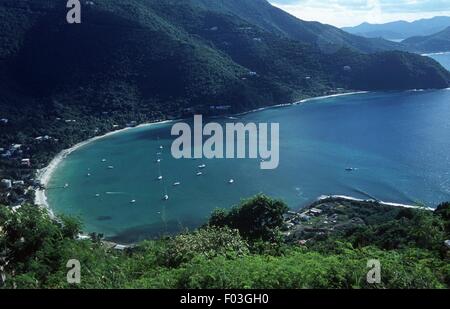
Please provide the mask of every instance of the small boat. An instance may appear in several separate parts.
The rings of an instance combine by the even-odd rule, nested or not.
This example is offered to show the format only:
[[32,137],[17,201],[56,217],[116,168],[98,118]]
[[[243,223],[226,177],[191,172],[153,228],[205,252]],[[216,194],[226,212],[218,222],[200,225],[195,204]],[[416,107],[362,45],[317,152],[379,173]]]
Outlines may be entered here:
[[90,174],[89,172],[87,175],[88,177],[92,175]]
[[162,150],[163,149],[165,148],[161,145],[161,146],[158,148]]
[[95,197],[100,197],[100,194],[95,194]]
[[69,186],[69,184],[67,182],[64,186],[64,188],[68,188]]
[[234,179],[230,179],[228,183],[231,184],[235,183],[234,182]]
[[114,166],[108,166],[108,169],[114,169]]
[[197,172],[196,175],[199,176],[203,175],[203,173],[201,172]]
[[161,159],[157,159],[156,162],[159,163],[161,162]]
[[349,172],[351,172],[356,170],[356,168],[349,167],[349,168],[344,169]]
[[201,169],[202,169],[206,168],[206,164],[202,164],[197,167]]
[[101,162],[106,162],[107,160],[106,159],[102,159]]
[[159,177],[156,179],[161,180],[163,179],[163,176],[157,176]]
[[132,204],[136,203],[136,200],[131,200],[130,203]]
[[181,182],[174,182],[173,186],[177,186],[181,185]]
[[163,196],[163,200],[168,200],[169,198],[169,196],[167,194]]

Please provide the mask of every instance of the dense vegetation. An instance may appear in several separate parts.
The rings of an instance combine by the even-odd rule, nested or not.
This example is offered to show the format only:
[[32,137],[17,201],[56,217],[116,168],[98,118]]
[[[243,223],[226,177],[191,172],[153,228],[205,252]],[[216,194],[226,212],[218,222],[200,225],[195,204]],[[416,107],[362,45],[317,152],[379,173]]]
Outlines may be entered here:
[[[73,287],[90,288],[448,288],[450,281],[449,253],[442,242],[450,237],[449,218],[450,204],[442,204],[435,213],[423,210],[383,209],[378,210],[355,204],[355,209],[348,214],[366,213],[369,223],[367,229],[327,235],[303,246],[282,237],[283,222],[279,214],[287,209],[283,203],[264,196],[257,196],[226,212],[217,212],[211,219],[216,226],[209,225],[190,233],[142,243],[132,249],[123,252],[109,249],[97,240],[74,240],[81,226],[74,219],[64,218],[52,220],[44,210],[31,206],[25,206],[15,212],[5,208],[0,208],[0,243],[1,253],[8,263],[5,267],[7,278],[5,287],[34,288],[68,288]],[[81,285],[71,286],[66,281],[66,264],[69,259],[78,259],[81,264]],[[379,259],[382,266],[382,283],[373,285],[366,282],[367,264],[368,259]],[[241,222],[252,222],[252,226],[241,225]]]

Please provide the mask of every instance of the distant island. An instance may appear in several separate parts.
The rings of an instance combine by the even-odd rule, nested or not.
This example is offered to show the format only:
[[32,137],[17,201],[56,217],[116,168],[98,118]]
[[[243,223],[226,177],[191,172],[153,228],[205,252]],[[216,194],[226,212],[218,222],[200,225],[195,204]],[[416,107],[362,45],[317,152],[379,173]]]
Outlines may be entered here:
[[366,23],[353,27],[345,27],[341,29],[344,31],[369,38],[378,38],[380,37],[389,40],[404,40],[412,37],[423,36],[429,36],[440,32],[449,27],[450,27],[450,16],[438,16],[428,19],[422,19],[412,22],[402,21],[398,21],[381,24],[374,24]]

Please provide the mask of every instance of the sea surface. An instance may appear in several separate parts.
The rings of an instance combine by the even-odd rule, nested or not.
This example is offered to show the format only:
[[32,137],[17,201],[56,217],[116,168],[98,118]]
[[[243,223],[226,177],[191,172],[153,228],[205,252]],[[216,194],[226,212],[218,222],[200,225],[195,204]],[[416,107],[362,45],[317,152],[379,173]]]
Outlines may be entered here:
[[450,70],[450,52],[444,52],[446,53],[441,53],[431,54],[428,56],[438,61],[442,65],[449,70]]
[[[370,93],[316,100],[303,104],[265,110],[230,119],[213,119],[219,122],[276,122],[280,124],[280,166],[274,170],[261,170],[259,159],[209,160],[173,159],[169,150],[174,137],[170,136],[171,123],[131,129],[94,142],[72,153],[59,165],[49,183],[48,200],[54,212],[78,216],[83,220],[85,231],[103,233],[106,237],[119,242],[128,243],[169,233],[175,233],[201,225],[215,208],[230,208],[244,198],[263,193],[282,199],[293,209],[298,209],[310,203],[322,195],[345,195],[360,198],[370,198],[391,202],[435,207],[441,202],[450,200],[450,90]],[[450,65],[450,55],[436,55],[437,60]],[[206,164],[201,176],[196,175],[201,164]],[[167,193],[169,200],[162,200]],[[176,182],[180,182],[180,186],[172,186]],[[229,184],[230,179],[236,180],[233,184]],[[161,157],[161,164],[155,161]],[[163,180],[157,179],[162,174]]]

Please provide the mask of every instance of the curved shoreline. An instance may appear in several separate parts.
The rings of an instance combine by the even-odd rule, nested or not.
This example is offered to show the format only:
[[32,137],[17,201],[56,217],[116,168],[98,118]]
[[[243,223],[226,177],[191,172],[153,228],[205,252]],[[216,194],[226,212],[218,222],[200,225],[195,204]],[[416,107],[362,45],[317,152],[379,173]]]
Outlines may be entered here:
[[259,108],[236,114],[233,116],[239,116],[246,115],[251,113],[263,111],[269,109],[275,108],[286,107],[297,105],[313,101],[331,98],[344,96],[348,96],[362,94],[370,93],[370,91],[355,91],[351,92],[347,92],[330,95],[313,97],[308,98],[297,101],[292,103],[288,103],[280,104],[264,107]]
[[49,164],[49,165],[42,169],[36,170],[36,180],[40,183],[43,188],[35,191],[35,196],[34,203],[38,206],[45,207],[53,217],[53,212],[48,202],[46,194],[45,195],[46,188],[54,172],[62,161],[68,156],[75,151],[91,143],[132,129],[150,126],[172,122],[174,120],[164,120],[164,121],[144,123],[133,127],[128,127],[121,129],[109,132],[103,135],[94,137],[76,144],[68,149],[63,150],[54,157]]
[[422,206],[403,204],[399,203],[385,202],[380,200],[368,199],[359,199],[354,197],[342,195],[332,195],[328,196],[324,195],[318,198],[318,201],[321,201],[329,199],[339,199],[349,201],[364,202],[368,202],[377,203],[380,205],[394,207],[408,208],[415,209],[421,209],[430,211],[434,211],[436,209],[429,207]]
[[[54,157],[47,167],[36,171],[36,180],[41,183],[43,188],[35,191],[35,199],[34,201],[37,206],[45,207],[53,217],[53,212],[48,202],[46,194],[46,188],[53,174],[61,162],[68,156],[75,151],[91,143],[111,136],[120,133],[137,128],[150,126],[178,121],[176,120],[164,120],[164,121],[144,123],[133,127],[129,127],[109,132],[103,135],[94,137],[79,143],[67,149],[63,150]],[[346,96],[369,93],[369,91],[356,91],[352,92],[348,92],[330,95],[313,97],[300,100],[292,103],[280,104],[264,107],[236,114],[233,116],[240,116],[252,113],[263,111],[268,109],[292,106],[314,101],[337,97]],[[378,201],[381,204],[389,206],[412,208],[421,208],[418,206],[393,203]],[[366,201],[364,200],[351,197],[338,195],[328,196],[328,197],[341,198],[357,201]],[[320,196],[319,200],[325,197],[327,196]]]
[[[101,139],[109,137],[113,135],[127,131],[131,129],[167,123],[173,122],[177,120],[164,120],[164,121],[144,123],[133,127],[129,127],[109,132],[103,135],[94,137],[76,144],[68,149],[63,150],[54,157],[49,164],[49,165],[36,171],[36,179],[44,188],[35,190],[35,197],[34,201],[35,205],[46,208],[52,216],[54,215],[50,205],[49,205],[45,191],[48,184],[54,172],[61,162],[69,155],[75,151],[91,143]],[[233,116],[240,116],[273,108],[286,107],[318,100],[336,97],[368,93],[368,91],[355,91],[353,92],[348,92],[324,96],[320,96],[303,99],[292,103],[280,104],[264,107],[236,114]]]

